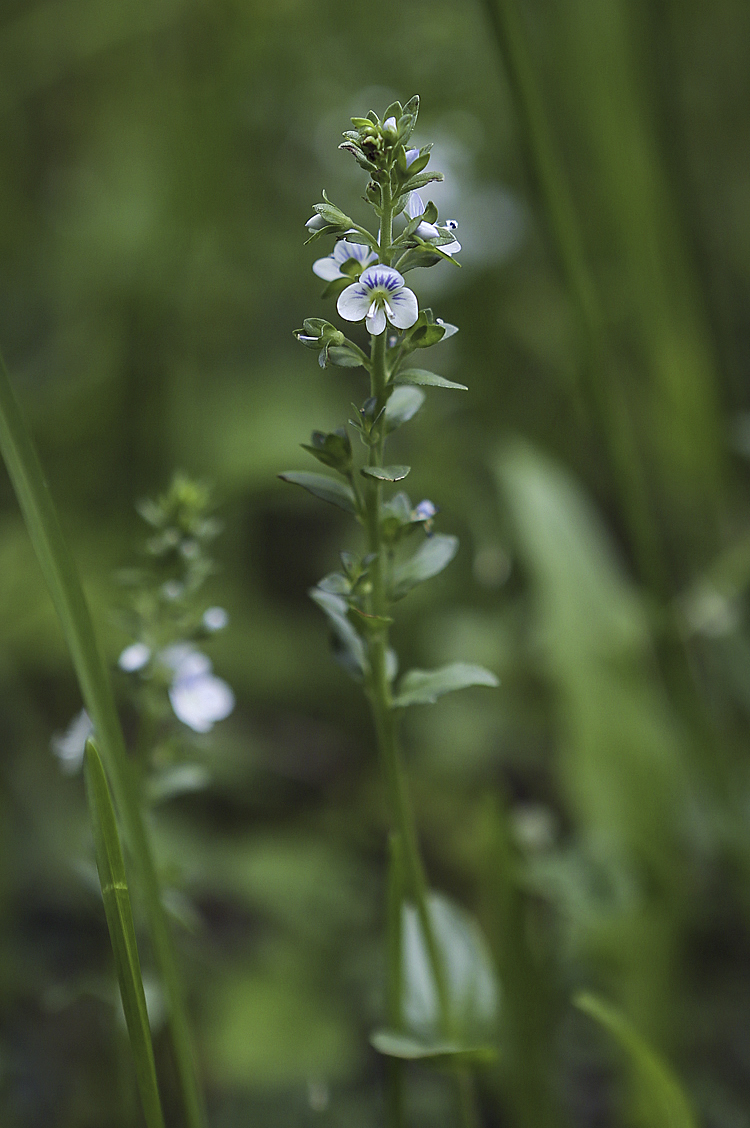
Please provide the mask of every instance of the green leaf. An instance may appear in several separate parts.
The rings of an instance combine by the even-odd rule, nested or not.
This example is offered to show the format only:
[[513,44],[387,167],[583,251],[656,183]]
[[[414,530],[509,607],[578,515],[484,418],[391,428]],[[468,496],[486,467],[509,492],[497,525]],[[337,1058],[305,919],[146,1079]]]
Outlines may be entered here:
[[111,798],[102,763],[94,743],[88,740],[85,752],[85,782],[94,840],[97,867],[128,1033],[133,1054],[137,1079],[147,1128],[165,1128],[160,1102],[150,1030],[124,862]]
[[341,345],[334,345],[329,347],[327,353],[328,360],[337,367],[358,367],[363,366],[363,359],[362,355],[358,350],[354,351],[356,347],[350,344],[345,344]]
[[393,702],[394,707],[404,707],[417,704],[433,704],[441,696],[449,692],[473,686],[497,687],[500,683],[495,675],[481,666],[461,662],[457,662],[432,670],[424,670],[414,669],[405,674],[400,683],[399,691]]
[[306,444],[301,444],[303,448],[325,465],[345,475],[350,471],[352,463],[352,451],[351,442],[345,428],[339,428],[333,432],[327,433],[317,431],[313,432],[310,445]]
[[428,897],[428,909],[436,942],[445,973],[450,1039],[442,1032],[439,999],[427,947],[416,907],[407,902],[402,905],[402,953],[401,1034],[431,1050],[422,1056],[440,1056],[446,1053],[465,1052],[494,1041],[499,1009],[499,991],[488,946],[475,919],[449,898],[432,892]]
[[345,658],[342,663],[346,669],[356,677],[360,677],[369,669],[364,644],[349,620],[348,615],[349,608],[346,600],[341,596],[317,587],[310,590],[309,595],[327,616],[332,626],[335,637],[341,645]]
[[496,1046],[490,1044],[471,1046],[461,1044],[455,1041],[441,1041],[425,1042],[389,1029],[382,1029],[374,1032],[370,1037],[370,1043],[382,1055],[408,1061],[423,1060],[436,1064],[489,1065],[497,1058]]
[[639,1121],[650,1128],[697,1128],[697,1122],[685,1092],[671,1069],[661,1056],[653,1049],[619,1010],[592,994],[582,992],[574,1000],[575,1005],[605,1028],[627,1054],[634,1069]]
[[427,370],[421,369],[410,369],[397,373],[393,378],[393,385],[409,385],[432,386],[458,390],[469,390],[466,385],[448,380]]
[[459,542],[457,537],[443,534],[436,534],[424,541],[415,554],[408,560],[394,568],[391,595],[393,599],[400,599],[418,584],[440,573],[450,562],[458,550]]
[[386,430],[390,433],[409,420],[418,412],[424,402],[425,394],[415,387],[404,386],[394,389],[386,404],[385,411],[385,418]]
[[362,474],[382,481],[395,482],[402,480],[407,476],[411,468],[403,465],[396,465],[392,466],[381,467],[373,466],[366,466],[361,469]]
[[422,173],[412,177],[404,185],[401,191],[406,192],[417,191],[431,182],[438,182],[443,181],[444,177],[439,171],[434,173]]
[[313,495],[338,507],[349,513],[356,513],[355,496],[351,487],[334,479],[317,474],[301,472],[285,472],[277,476],[284,481],[299,485]]

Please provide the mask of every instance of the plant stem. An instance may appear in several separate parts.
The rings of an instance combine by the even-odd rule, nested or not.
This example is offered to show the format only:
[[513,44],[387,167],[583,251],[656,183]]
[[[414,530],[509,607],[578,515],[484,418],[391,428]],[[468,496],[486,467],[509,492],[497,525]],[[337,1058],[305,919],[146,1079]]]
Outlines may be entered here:
[[169,1013],[169,1024],[188,1128],[205,1128],[206,1119],[196,1071],[192,1042],[170,930],[162,904],[159,880],[141,812],[132,765],[128,758],[107,671],[98,643],[78,572],[62,531],[54,504],[3,360],[0,355],[0,447],[49,591],[61,622],[87,710],[94,725],[125,836],[136,867],[141,895],[144,902],[156,960],[161,974]]
[[[450,1026],[449,1004],[444,964],[437,943],[429,911],[427,885],[419,849],[416,827],[399,746],[388,671],[389,640],[387,623],[377,623],[368,639],[369,672],[367,689],[372,708],[392,822],[399,836],[406,884],[416,907],[437,991],[442,1032],[447,1036]],[[386,585],[386,554],[381,532],[382,482],[368,477],[365,495],[365,510],[368,550],[373,557],[370,573],[371,582],[370,613],[380,619],[388,618],[389,604]],[[387,378],[387,329],[371,339],[371,396],[377,400],[376,411],[385,406]],[[392,235],[392,205],[390,185],[382,185],[380,261],[388,265]],[[382,467],[386,434],[384,415],[375,424],[377,430],[369,452],[368,465]]]

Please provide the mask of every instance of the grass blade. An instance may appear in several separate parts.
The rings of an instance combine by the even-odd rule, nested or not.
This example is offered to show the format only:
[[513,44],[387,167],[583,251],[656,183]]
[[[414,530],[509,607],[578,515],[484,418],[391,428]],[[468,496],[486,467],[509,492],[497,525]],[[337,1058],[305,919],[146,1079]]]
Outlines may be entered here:
[[63,629],[85,704],[95,728],[103,761],[109,774],[126,841],[134,859],[140,892],[144,899],[156,959],[163,982],[176,1061],[188,1128],[205,1128],[206,1118],[194,1061],[192,1043],[174,951],[172,937],[162,903],[158,878],[136,792],[110,683],[76,567],[61,528],[54,503],[4,363],[0,355],[0,447],[39,563]]
[[679,1082],[668,1065],[642,1037],[622,1013],[593,994],[583,993],[574,998],[575,1005],[605,1028],[625,1052],[633,1066],[635,1095],[638,1102],[639,1122],[650,1128],[697,1128],[697,1123],[687,1098]]
[[550,240],[570,295],[575,305],[584,349],[583,374],[591,408],[605,439],[614,482],[631,536],[641,577],[654,591],[663,595],[666,583],[661,544],[633,424],[623,390],[609,360],[604,318],[597,292],[597,288],[586,257],[583,238],[568,179],[555,144],[539,80],[515,0],[484,0],[484,4],[507,76],[520,121],[527,162],[548,226]]
[[94,839],[96,862],[124,1011],[147,1128],[164,1128],[153,1050],[125,868],[112,802],[101,759],[93,742],[89,740],[86,745],[84,770],[87,796]]

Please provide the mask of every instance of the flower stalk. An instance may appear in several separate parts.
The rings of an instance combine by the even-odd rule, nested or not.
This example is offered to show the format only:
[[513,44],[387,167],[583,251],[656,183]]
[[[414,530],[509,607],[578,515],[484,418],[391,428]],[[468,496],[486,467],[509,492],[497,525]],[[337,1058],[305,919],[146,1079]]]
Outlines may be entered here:
[[[463,910],[429,890],[399,737],[400,710],[407,706],[433,703],[441,694],[472,685],[498,685],[493,673],[460,661],[433,671],[409,670],[396,682],[398,662],[389,642],[392,606],[413,587],[439,573],[456,555],[457,538],[432,531],[438,508],[427,498],[413,506],[404,490],[388,496],[389,488],[409,475],[409,466],[386,465],[387,435],[413,417],[425,401],[424,385],[465,391],[465,387],[410,363],[411,355],[457,332],[420,305],[404,276],[415,267],[432,267],[459,251],[454,220],[439,225],[436,205],[423,202],[418,190],[443,176],[427,170],[431,147],[406,148],[417,121],[418,99],[414,98],[404,106],[393,102],[381,120],[371,111],[367,118],[354,118],[341,148],[352,154],[370,178],[364,195],[378,217],[377,239],[324,198],[307,225],[312,240],[328,235],[338,239],[332,254],[315,262],[313,272],[328,283],[323,297],[336,297],[337,314],[347,323],[363,322],[370,337],[369,355],[331,323],[311,317],[295,335],[302,344],[317,351],[319,364],[366,370],[370,392],[351,423],[367,451],[358,468],[347,431],[315,432],[305,449],[340,478],[292,471],[279,476],[353,515],[364,529],[365,553],[341,553],[343,570],[326,576],[309,594],[329,618],[336,658],[364,688],[372,713],[391,826],[387,941],[389,1029],[373,1032],[371,1043],[387,1057],[387,1100],[389,1128],[404,1128],[404,1062],[417,1058],[446,1060],[457,1079],[466,1055],[486,1050],[497,994],[477,928]],[[461,1080],[460,1115],[465,1128],[472,1126],[470,1088]],[[472,968],[468,980],[459,969]]]

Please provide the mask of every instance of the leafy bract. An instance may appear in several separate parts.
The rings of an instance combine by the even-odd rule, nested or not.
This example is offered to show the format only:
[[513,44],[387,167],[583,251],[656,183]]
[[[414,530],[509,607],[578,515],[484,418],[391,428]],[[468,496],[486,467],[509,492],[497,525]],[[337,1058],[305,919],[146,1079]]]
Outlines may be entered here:
[[349,608],[347,602],[342,596],[317,587],[310,590],[309,595],[327,616],[332,626],[335,638],[340,647],[337,657],[341,660],[341,664],[357,679],[367,671],[368,666],[364,644],[347,617]]
[[410,471],[410,467],[403,465],[392,465],[394,466],[376,467],[366,466],[361,469],[361,473],[365,476],[384,481],[391,482],[396,482],[404,479]]
[[413,368],[398,372],[393,378],[393,384],[398,385],[408,385],[431,386],[457,390],[468,390],[467,386],[447,379],[424,369]]
[[450,562],[458,551],[459,542],[457,537],[444,534],[436,534],[424,541],[412,557],[394,568],[391,594],[393,599],[399,599],[420,583],[440,573]]
[[299,485],[313,495],[334,505],[350,513],[356,513],[355,497],[352,489],[347,484],[325,476],[306,472],[285,472],[277,476],[284,481]]
[[387,432],[392,432],[404,423],[410,420],[419,410],[424,402],[425,396],[418,388],[410,386],[401,386],[394,389],[387,402],[385,409],[385,420]]
[[393,701],[394,707],[403,707],[419,704],[434,704],[440,696],[450,692],[473,686],[497,687],[500,680],[492,673],[479,665],[457,662],[432,670],[423,670],[415,669],[407,672],[401,680],[398,692]]

